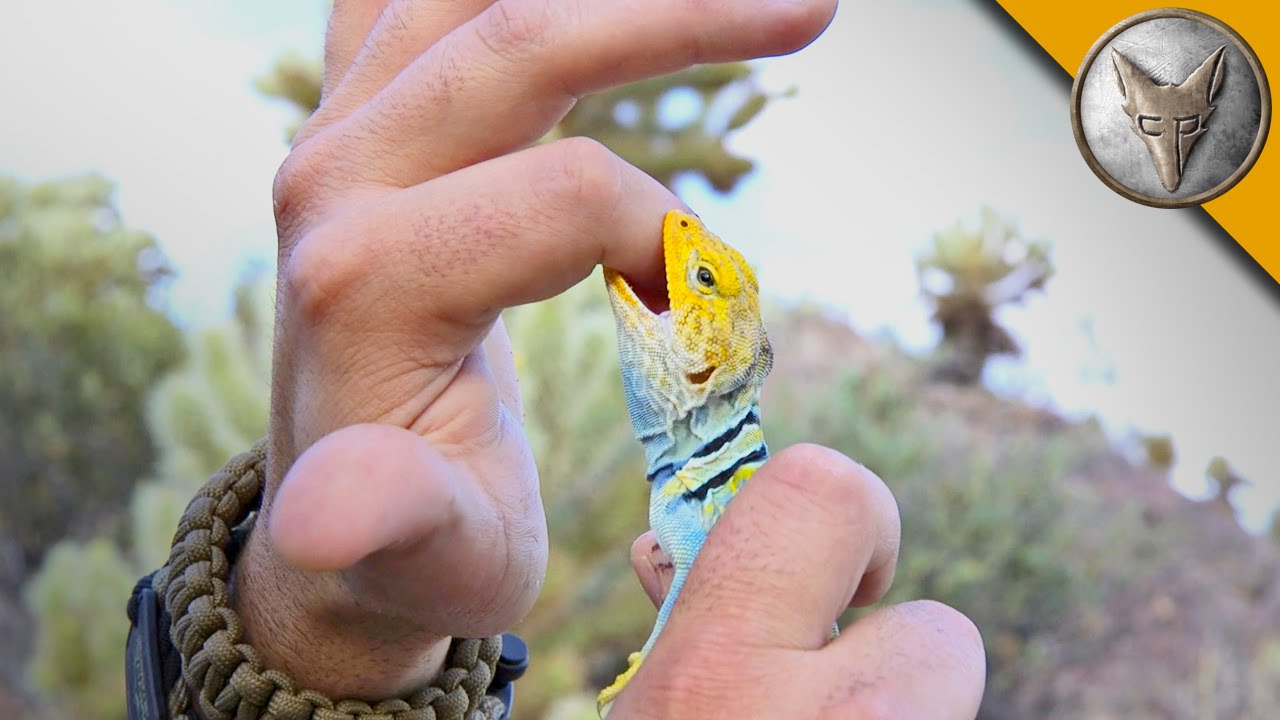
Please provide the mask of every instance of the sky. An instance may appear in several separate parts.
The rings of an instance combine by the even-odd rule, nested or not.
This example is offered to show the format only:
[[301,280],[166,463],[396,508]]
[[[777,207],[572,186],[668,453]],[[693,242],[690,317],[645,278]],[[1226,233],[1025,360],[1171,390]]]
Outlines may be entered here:
[[[980,3],[965,0],[845,1],[825,35],[800,54],[759,63],[761,81],[770,89],[798,88],[796,96],[777,102],[733,138],[733,148],[755,159],[760,169],[726,198],[692,181],[680,193],[704,219],[759,267],[762,284],[777,296],[823,303],[864,332],[889,335],[909,349],[924,351],[937,340],[918,292],[913,258],[934,233],[960,221],[975,228],[984,204],[1017,223],[1025,236],[1049,240],[1057,272],[1045,293],[1000,315],[1026,349],[1023,359],[993,363],[986,380],[996,390],[1079,418],[1096,414],[1121,445],[1139,432],[1173,434],[1179,458],[1173,484],[1193,498],[1208,492],[1203,471],[1212,455],[1224,455],[1252,484],[1235,495],[1246,527],[1261,528],[1280,498],[1280,304],[1192,210],[1156,210],[1128,202],[1105,187],[1086,167],[1071,136],[1064,73],[1047,67]],[[0,146],[0,171],[34,181],[95,170],[118,182],[120,208],[128,224],[154,233],[178,270],[170,307],[185,324],[212,322],[226,315],[232,284],[251,262],[271,264],[275,245],[269,187],[286,150],[282,135],[292,111],[257,94],[251,83],[286,48],[319,55],[326,7],[320,0],[194,2],[186,0],[65,0],[59,3],[13,3],[0,26]]]

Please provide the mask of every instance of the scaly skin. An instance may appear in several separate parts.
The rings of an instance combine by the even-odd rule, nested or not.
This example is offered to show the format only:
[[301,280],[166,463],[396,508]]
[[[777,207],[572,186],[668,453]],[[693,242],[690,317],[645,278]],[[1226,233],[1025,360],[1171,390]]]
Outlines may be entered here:
[[616,321],[624,389],[632,425],[646,452],[648,481],[652,484],[648,519],[659,544],[674,564],[674,579],[644,648],[629,657],[629,668],[597,696],[602,717],[639,667],[664,627],[691,567],[710,530],[744,482],[769,456],[760,425],[759,392],[774,359],[760,316],[757,279],[741,255],[707,230],[696,216],[673,210],[664,219],[663,237],[669,313],[654,314],[638,298],[621,275],[606,268],[605,278]]

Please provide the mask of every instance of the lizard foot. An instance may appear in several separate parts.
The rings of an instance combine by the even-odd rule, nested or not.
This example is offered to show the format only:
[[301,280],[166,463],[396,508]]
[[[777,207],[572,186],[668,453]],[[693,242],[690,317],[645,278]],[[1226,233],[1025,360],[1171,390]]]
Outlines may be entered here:
[[606,717],[613,703],[638,670],[643,659],[643,655],[639,652],[634,652],[627,657],[629,665],[626,671],[619,675],[612,684],[600,691],[597,698],[597,707],[599,714],[602,719]]

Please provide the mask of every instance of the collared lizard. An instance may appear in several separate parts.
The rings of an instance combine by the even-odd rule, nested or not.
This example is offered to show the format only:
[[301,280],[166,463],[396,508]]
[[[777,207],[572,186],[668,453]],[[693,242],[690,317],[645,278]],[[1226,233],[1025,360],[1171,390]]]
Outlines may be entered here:
[[650,491],[649,521],[659,544],[674,564],[674,579],[646,644],[630,656],[628,669],[597,696],[601,717],[638,669],[663,629],[694,561],[712,527],[741,486],[769,456],[760,423],[759,392],[773,362],[772,350],[761,320],[756,276],[742,256],[706,229],[697,216],[673,210],[664,217],[663,244],[669,309],[656,314],[644,304],[621,274],[606,268],[605,280],[616,321],[624,391],[632,425],[645,450]]

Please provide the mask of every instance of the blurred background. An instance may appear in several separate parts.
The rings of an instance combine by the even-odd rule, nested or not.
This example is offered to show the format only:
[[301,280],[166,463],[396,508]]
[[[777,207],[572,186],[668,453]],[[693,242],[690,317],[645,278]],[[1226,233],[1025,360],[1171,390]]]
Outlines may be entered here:
[[[830,445],[862,461],[888,481],[902,506],[904,545],[892,601],[929,596],[961,608],[983,628],[991,672],[982,718],[1274,718],[1280,709],[1280,310],[1275,287],[1200,210],[1153,210],[1123,200],[1096,180],[1076,151],[1067,116],[1068,82],[992,3],[967,0],[844,3],[827,33],[801,54],[757,63],[703,67],[584,99],[549,137],[592,135],[673,188],[758,267],[778,363],[764,396],[765,429],[774,448],[805,439]],[[273,304],[272,178],[293,132],[318,101],[324,1],[73,0],[10,6],[0,27],[0,518],[0,715],[123,719],[124,604],[134,580],[162,563],[181,508],[210,472],[265,433]],[[535,655],[515,713],[520,720],[594,718],[594,696],[646,637],[655,614],[628,569],[627,547],[644,528],[648,486],[622,403],[611,316],[597,277],[552,301],[508,311],[552,533],[550,573],[540,602],[521,628]]]

